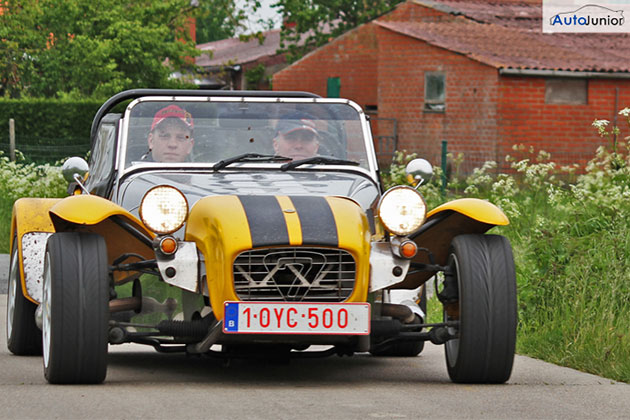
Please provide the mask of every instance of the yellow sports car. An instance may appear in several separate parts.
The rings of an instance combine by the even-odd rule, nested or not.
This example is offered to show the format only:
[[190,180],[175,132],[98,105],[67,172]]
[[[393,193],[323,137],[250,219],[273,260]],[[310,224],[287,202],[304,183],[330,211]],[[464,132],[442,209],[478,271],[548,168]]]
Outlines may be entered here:
[[[96,114],[91,132],[92,145],[89,164],[81,158],[70,158],[62,168],[69,181],[69,196],[62,199],[21,198],[14,205],[11,231],[12,243],[7,312],[7,344],[15,355],[43,354],[45,378],[52,383],[101,383],[106,377],[108,344],[136,343],[149,345],[161,352],[181,352],[227,358],[248,357],[306,357],[370,353],[375,356],[417,356],[426,341],[444,345],[449,375],[454,382],[504,383],[510,376],[515,350],[516,308],[515,271],[510,243],[502,236],[484,234],[494,226],[508,224],[506,216],[495,206],[479,199],[454,200],[428,212],[422,195],[414,188],[402,185],[385,191],[380,180],[368,118],[356,103],[299,92],[146,90],[124,91],[107,100]],[[444,305],[443,323],[426,324],[426,281],[440,277],[436,295]],[[420,159],[410,162],[406,172],[420,184],[432,175],[431,164]],[[412,291],[410,297],[400,298],[399,290]]]

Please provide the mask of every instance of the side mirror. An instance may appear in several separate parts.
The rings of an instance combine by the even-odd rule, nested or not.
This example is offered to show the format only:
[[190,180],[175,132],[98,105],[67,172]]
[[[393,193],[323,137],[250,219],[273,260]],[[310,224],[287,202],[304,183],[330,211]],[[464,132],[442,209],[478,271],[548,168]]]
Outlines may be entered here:
[[85,176],[89,169],[89,166],[83,158],[77,157],[71,157],[64,162],[61,171],[64,178],[69,183],[68,188],[68,194],[70,195],[79,194],[79,187],[84,193],[89,195],[89,192],[83,183]]
[[76,182],[75,174],[79,176],[81,180],[89,170],[88,164],[83,158],[77,157],[71,157],[65,161],[62,167],[61,171],[64,178],[67,182]]
[[433,173],[433,169],[431,164],[427,160],[423,159],[414,159],[408,163],[406,167],[406,172],[407,176],[413,178],[417,184],[419,186],[428,181],[432,178]]

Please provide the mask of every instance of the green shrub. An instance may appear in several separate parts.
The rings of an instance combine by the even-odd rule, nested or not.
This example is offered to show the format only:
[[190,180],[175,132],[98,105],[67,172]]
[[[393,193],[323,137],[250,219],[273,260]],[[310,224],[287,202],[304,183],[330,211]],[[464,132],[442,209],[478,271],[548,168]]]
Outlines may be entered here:
[[10,249],[10,228],[13,203],[20,197],[62,197],[67,195],[67,183],[61,174],[61,167],[57,165],[26,163],[21,153],[17,152],[18,162],[11,162],[7,156],[0,151],[0,253],[8,253]]
[[15,120],[16,148],[22,151],[27,159],[31,161],[52,163],[60,159],[71,156],[84,155],[90,148],[90,132],[92,121],[96,112],[102,104],[102,100],[86,99],[43,99],[39,98],[15,99],[0,98],[0,150],[9,153],[9,122],[11,118]]

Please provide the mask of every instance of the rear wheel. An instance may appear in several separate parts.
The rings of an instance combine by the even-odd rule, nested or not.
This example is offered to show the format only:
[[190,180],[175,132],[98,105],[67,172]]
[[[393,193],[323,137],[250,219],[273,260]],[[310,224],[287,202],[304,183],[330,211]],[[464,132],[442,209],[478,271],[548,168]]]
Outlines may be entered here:
[[109,313],[108,307],[109,295],[107,252],[104,239],[98,234],[74,233],[54,233],[48,240],[44,263],[43,314],[43,347],[45,376],[48,382],[61,384],[80,383],[100,383],[105,379],[107,366],[108,327]]
[[17,241],[14,237],[10,263],[7,299],[7,319],[6,324],[7,342],[7,346],[10,351],[17,355],[38,355],[42,354],[41,330],[36,326],[35,319],[35,312],[37,305],[25,297],[20,274]]
[[450,331],[459,337],[445,343],[445,352],[449,376],[454,382],[465,383],[503,383],[509,379],[512,368],[515,350],[517,317],[516,296],[516,279],[512,251],[508,240],[502,236],[492,235],[460,235],[453,240],[448,261],[457,290],[458,302],[450,306],[446,305],[444,315],[446,321],[459,319],[459,327]]

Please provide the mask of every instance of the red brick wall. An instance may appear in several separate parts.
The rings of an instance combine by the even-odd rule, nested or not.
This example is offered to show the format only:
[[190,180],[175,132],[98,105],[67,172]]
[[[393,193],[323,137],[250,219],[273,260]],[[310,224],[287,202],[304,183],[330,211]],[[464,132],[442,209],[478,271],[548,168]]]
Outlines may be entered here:
[[611,143],[601,138],[591,124],[596,119],[607,119],[612,122],[617,115],[619,126],[624,130],[620,138],[628,134],[626,119],[618,115],[615,109],[615,89],[619,88],[618,108],[630,107],[630,80],[618,79],[589,79],[588,84],[588,104],[545,104],[545,77],[503,76],[500,81],[499,110],[499,152],[501,156],[510,155],[515,156],[511,146],[521,144],[551,153],[552,160],[562,165],[577,163],[583,166],[593,157],[598,146]]
[[377,46],[374,25],[370,23],[361,26],[347,33],[321,48],[314,51],[292,65],[274,75],[273,80],[273,90],[296,90],[312,92],[326,97],[327,89],[327,79],[331,77],[340,77],[340,96],[353,100],[363,107],[377,104],[376,86],[377,76]]
[[[328,77],[340,77],[341,86],[340,97],[351,99],[363,107],[367,105],[377,105],[377,69],[378,49],[375,31],[375,25],[368,23],[357,28],[334,40],[329,44],[312,52],[289,67],[275,74],[273,78],[273,90],[298,90],[312,92],[325,97]],[[378,19],[385,20],[407,21],[412,20],[424,20],[451,16],[442,12],[412,3],[401,3],[393,11]]]
[[[435,165],[440,165],[442,140],[448,140],[448,151],[455,154],[462,152],[466,156],[461,170],[466,172],[488,160],[495,160],[497,139],[496,110],[498,74],[497,70],[443,49],[431,46],[421,41],[379,28],[380,55],[379,60],[379,117],[393,117],[399,120],[399,150],[405,149],[428,159]],[[446,89],[446,111],[442,113],[424,112],[424,74],[429,71],[440,71],[445,73]]]

